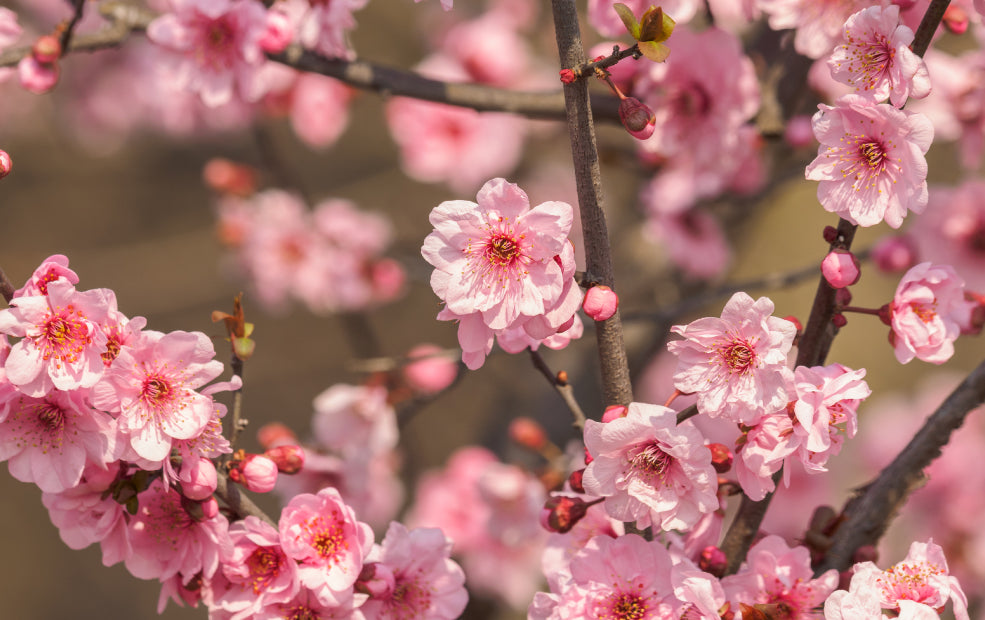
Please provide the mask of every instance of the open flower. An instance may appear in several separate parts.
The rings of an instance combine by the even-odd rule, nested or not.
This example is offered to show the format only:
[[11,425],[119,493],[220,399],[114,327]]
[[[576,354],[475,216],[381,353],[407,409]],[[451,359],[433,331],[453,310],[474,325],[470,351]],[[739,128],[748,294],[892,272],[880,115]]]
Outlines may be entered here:
[[835,213],[854,224],[871,227],[885,220],[890,227],[899,228],[908,211],[922,213],[928,201],[926,153],[934,136],[933,126],[926,117],[917,113],[897,109],[887,104],[878,104],[858,95],[846,95],[836,101],[834,106],[819,104],[819,110],[812,119],[815,134],[820,144],[817,158],[806,167],[806,179],[819,181],[818,198],[825,210]]

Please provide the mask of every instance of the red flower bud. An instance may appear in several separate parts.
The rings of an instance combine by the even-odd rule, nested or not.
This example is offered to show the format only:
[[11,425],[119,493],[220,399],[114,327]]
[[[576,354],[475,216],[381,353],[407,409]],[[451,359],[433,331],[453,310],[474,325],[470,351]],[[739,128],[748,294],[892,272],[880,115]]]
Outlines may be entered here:
[[835,242],[838,237],[838,233],[837,229],[831,226],[825,226],[823,233],[823,237],[826,242],[830,244]]
[[568,84],[572,83],[577,79],[575,74],[572,69],[564,69],[559,72],[562,83]]
[[6,151],[0,150],[0,180],[6,176],[11,172],[12,168],[12,160],[10,156]]
[[51,64],[57,61],[62,53],[62,47],[58,38],[52,35],[45,35],[37,39],[32,47],[32,54],[36,61],[43,64]]
[[718,474],[722,474],[727,473],[731,468],[733,461],[733,455],[729,448],[723,444],[719,443],[711,443],[706,447],[711,451],[712,457],[712,464]]
[[644,140],[652,136],[655,130],[655,123],[656,119],[652,110],[638,99],[631,97],[626,97],[621,100],[619,108],[619,115],[622,123],[629,133],[637,139]]
[[305,452],[299,445],[280,445],[264,451],[264,455],[275,463],[279,472],[286,474],[295,474],[303,468],[305,460]]
[[587,509],[592,505],[579,498],[560,496],[555,496],[548,499],[541,515],[541,523],[549,532],[566,533],[587,513]]
[[269,492],[275,487],[278,471],[277,465],[268,457],[249,453],[243,461],[232,461],[229,472],[230,479],[242,485],[251,491],[259,493]]
[[701,570],[717,577],[722,577],[725,573],[727,566],[727,558],[723,551],[717,547],[713,546],[708,546],[701,551],[698,562],[698,565]]
[[585,492],[582,481],[585,469],[581,469],[572,472],[568,479],[569,485],[574,492],[584,494]]
[[548,440],[545,431],[537,422],[530,418],[524,417],[519,417],[511,421],[508,431],[511,439],[518,444],[535,451],[539,451],[547,444]]
[[843,327],[847,324],[847,320],[843,313],[835,313],[832,318],[832,323],[835,327],[839,328]]

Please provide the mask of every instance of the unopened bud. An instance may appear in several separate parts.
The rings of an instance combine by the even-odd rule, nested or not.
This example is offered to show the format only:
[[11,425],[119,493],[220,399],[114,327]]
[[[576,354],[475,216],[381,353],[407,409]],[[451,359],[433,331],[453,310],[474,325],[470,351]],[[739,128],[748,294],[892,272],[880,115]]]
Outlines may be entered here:
[[9,154],[5,150],[0,149],[0,180],[6,176],[11,172],[12,168],[12,160]]
[[830,244],[834,243],[837,239],[839,235],[837,229],[831,226],[825,226],[823,233],[823,237],[826,242]]
[[286,426],[280,423],[275,422],[263,425],[257,432],[257,438],[260,445],[266,450],[281,445],[294,445],[298,443],[298,439],[294,432]]
[[416,360],[406,365],[403,369],[404,379],[411,388],[419,392],[427,394],[435,394],[449,387],[455,380],[459,371],[457,362],[443,354],[443,349],[437,345],[429,344],[422,344],[414,347],[407,354],[408,359]]
[[511,421],[508,431],[511,439],[518,444],[535,451],[539,451],[547,445],[548,439],[542,426],[532,419],[527,417],[519,417]]
[[727,558],[724,552],[716,546],[708,546],[701,551],[698,562],[698,565],[701,570],[710,574],[716,577],[722,577],[725,573],[727,566]]
[[610,287],[603,285],[599,285],[589,288],[585,295],[582,307],[586,314],[595,321],[604,321],[612,317],[617,312],[619,300],[618,296]]
[[733,463],[733,455],[729,448],[723,444],[719,443],[711,443],[707,446],[710,451],[712,456],[712,464],[716,472],[720,474],[726,473],[730,470]]
[[845,288],[837,289],[835,293],[835,302],[837,306],[845,307],[850,305],[853,298],[852,294],[849,289]]
[[634,97],[626,97],[621,100],[619,108],[619,114],[622,124],[633,137],[642,140],[649,138],[655,132],[655,124],[656,118],[652,110],[638,99]]
[[52,35],[45,35],[37,39],[32,47],[32,55],[40,64],[51,64],[56,62],[62,53],[62,47],[58,38]]
[[568,478],[569,485],[574,492],[584,494],[585,492],[583,485],[583,476],[586,469],[579,469],[571,473]]
[[183,463],[178,475],[178,480],[183,496],[191,500],[201,501],[210,497],[217,487],[217,473],[212,461],[200,456],[197,463],[189,459]]
[[884,237],[875,243],[871,253],[872,260],[879,270],[888,273],[901,273],[909,269],[917,264],[918,254],[914,242],[906,235]]
[[584,517],[591,504],[579,498],[560,496],[555,496],[548,499],[541,514],[541,525],[549,531],[559,533],[567,533],[579,521]]
[[267,52],[274,53],[278,53],[284,50],[290,43],[293,37],[294,32],[291,20],[287,13],[276,6],[267,11],[266,20],[266,30],[259,42],[260,47]]
[[965,299],[971,303],[967,315],[958,317],[962,335],[976,335],[980,333],[985,325],[985,296],[965,290]]
[[604,412],[601,420],[604,424],[615,419],[626,417],[628,414],[628,408],[623,405],[609,405]]
[[303,468],[305,461],[305,453],[303,448],[297,445],[281,445],[265,450],[264,455],[275,463],[279,472],[285,474],[294,474],[298,472]]
[[18,75],[21,86],[30,92],[36,94],[43,94],[51,90],[57,83],[59,76],[59,63],[40,63],[32,54],[22,58],[18,64]]
[[881,321],[885,324],[891,326],[892,324],[893,308],[892,301],[880,307],[878,311],[878,315]]
[[268,457],[249,453],[243,461],[234,461],[231,465],[229,472],[230,479],[242,485],[249,490],[258,493],[270,492],[274,487],[277,479],[278,471],[277,465]]
[[945,11],[942,20],[943,25],[952,33],[958,35],[963,34],[967,31],[969,24],[969,19],[967,13],[962,7],[951,5]]
[[860,264],[854,254],[846,250],[837,249],[831,251],[823,260],[821,264],[821,272],[828,284],[836,289],[842,289],[856,283],[860,277]]
[[831,321],[833,325],[837,328],[844,327],[847,323],[847,318],[841,313],[835,313],[832,317]]
[[203,513],[203,514],[206,519],[211,519],[216,517],[219,513],[219,506],[217,500],[213,497],[209,497],[209,498],[199,503]]
[[223,158],[213,158],[208,161],[203,170],[203,179],[207,186],[218,192],[242,197],[246,197],[255,193],[257,186],[257,173],[255,169],[247,165],[239,164]]

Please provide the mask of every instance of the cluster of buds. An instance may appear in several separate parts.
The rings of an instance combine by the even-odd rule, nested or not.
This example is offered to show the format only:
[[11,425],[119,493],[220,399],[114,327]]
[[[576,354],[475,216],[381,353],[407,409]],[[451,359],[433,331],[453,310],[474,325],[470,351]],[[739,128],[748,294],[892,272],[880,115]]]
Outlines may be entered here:
[[253,492],[264,493],[272,491],[276,484],[278,473],[295,474],[303,468],[305,458],[304,451],[300,446],[283,444],[269,448],[262,454],[253,454],[247,453],[243,450],[238,450],[227,465],[229,478]]
[[58,61],[63,52],[61,43],[56,36],[50,34],[40,37],[34,44],[30,54],[24,57],[18,65],[20,83],[27,90],[36,94],[42,94],[51,90],[58,81],[60,71]]

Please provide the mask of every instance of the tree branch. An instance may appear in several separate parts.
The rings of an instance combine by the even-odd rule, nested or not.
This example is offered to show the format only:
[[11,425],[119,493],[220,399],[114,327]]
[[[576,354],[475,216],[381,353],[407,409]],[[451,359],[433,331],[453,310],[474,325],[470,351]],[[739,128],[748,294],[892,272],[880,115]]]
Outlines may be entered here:
[[543,375],[562,398],[574,417],[573,425],[580,431],[584,430],[586,417],[575,397],[573,389],[570,383],[562,379],[550,369],[538,351],[529,348],[530,356],[533,363],[539,372]]

